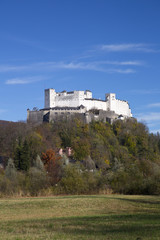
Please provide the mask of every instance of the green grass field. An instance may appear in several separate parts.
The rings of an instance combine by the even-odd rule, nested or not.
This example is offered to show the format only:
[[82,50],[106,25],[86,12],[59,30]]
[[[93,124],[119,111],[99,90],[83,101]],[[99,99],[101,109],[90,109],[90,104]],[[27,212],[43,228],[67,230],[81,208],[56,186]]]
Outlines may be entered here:
[[119,240],[132,239],[136,240],[149,239],[160,239],[160,197],[150,196],[137,196],[115,195],[98,195],[96,196],[75,196],[53,197],[26,198],[8,199],[0,199],[0,239],[6,240],[14,239],[18,240],[25,239],[42,239],[46,240],[51,239],[66,239],[70,240],[75,239],[90,239],[103,240],[112,239]]

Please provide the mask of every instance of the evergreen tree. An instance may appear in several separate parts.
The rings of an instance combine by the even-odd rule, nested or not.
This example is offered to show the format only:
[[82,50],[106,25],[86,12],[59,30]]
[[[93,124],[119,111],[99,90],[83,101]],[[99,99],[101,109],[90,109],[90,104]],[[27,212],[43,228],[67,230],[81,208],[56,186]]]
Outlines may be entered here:
[[20,160],[20,169],[26,171],[29,169],[30,165],[30,155],[29,146],[27,140],[25,140],[23,144],[21,157]]
[[22,156],[22,148],[23,146],[21,138],[19,138],[18,141],[17,147],[16,147],[14,155],[14,163],[17,170],[21,170],[21,169],[20,166],[21,168],[20,164]]
[[29,145],[26,139],[22,145],[22,142],[20,138],[19,141],[17,148],[16,146],[15,155],[15,159],[14,161],[16,169],[19,170],[28,171],[28,170],[30,166],[30,152]]

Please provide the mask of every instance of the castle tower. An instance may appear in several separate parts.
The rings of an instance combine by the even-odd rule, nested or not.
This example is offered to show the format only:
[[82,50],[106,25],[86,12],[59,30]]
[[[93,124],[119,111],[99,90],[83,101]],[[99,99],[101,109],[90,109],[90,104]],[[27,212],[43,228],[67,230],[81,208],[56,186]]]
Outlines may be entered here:
[[86,98],[92,98],[92,92],[90,90],[86,90],[85,92]]
[[114,110],[115,106],[115,101],[116,97],[115,93],[108,93],[104,95],[106,96],[105,97],[107,104],[107,110],[111,110],[110,111]]
[[44,108],[51,108],[55,107],[55,99],[56,93],[54,89],[45,89],[45,104]]

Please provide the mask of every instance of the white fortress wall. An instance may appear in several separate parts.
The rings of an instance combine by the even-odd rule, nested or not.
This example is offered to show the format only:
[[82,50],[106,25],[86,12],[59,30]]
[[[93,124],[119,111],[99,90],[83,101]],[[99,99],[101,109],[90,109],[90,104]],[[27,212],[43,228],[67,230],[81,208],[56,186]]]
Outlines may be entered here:
[[84,91],[75,91],[67,92],[65,91],[56,93],[54,89],[49,89],[45,90],[45,108],[64,107],[78,107],[82,105],[86,108],[86,112],[92,109],[97,109],[105,111],[113,111],[117,114],[119,115],[123,115],[128,117],[132,117],[131,110],[129,106],[128,102],[116,99],[116,97],[115,93],[108,93],[107,92],[105,101],[92,98],[92,92],[88,90]]
[[106,103],[107,102],[98,100],[90,99],[85,99],[84,102],[83,106],[84,105],[86,107],[87,111],[91,110],[92,109],[97,109],[106,111]]
[[128,117],[132,117],[131,110],[129,107],[129,105],[127,101],[124,101],[116,99],[116,95],[113,93],[108,93],[107,95],[106,93],[107,106],[108,104],[107,109],[108,110],[113,111],[117,114],[119,115],[123,115]]
[[57,93],[56,95],[55,102],[55,106],[58,107],[67,107],[65,106],[73,107],[77,107],[81,105],[80,102],[80,101],[82,98],[83,94],[81,92],[75,91],[73,92],[67,92]]
[[92,98],[92,92],[88,90],[87,90],[84,92],[85,96],[83,97],[88,98]]
[[123,101],[116,99],[116,110],[115,110],[117,114],[126,116],[130,116],[131,118],[131,113],[129,107],[128,102]]
[[62,92],[58,92],[56,93],[54,89],[49,89],[45,90],[45,108],[60,107],[67,107],[65,106],[73,107],[77,107],[81,105],[84,105],[84,99],[87,98],[92,98],[92,92],[88,91],[90,90],[82,91],[76,91],[68,92],[64,91]]
[[106,101],[107,103],[107,107],[106,105],[107,109],[108,110],[112,111],[113,109],[113,112],[115,108],[116,110],[116,102],[115,104],[116,95],[113,93],[109,93],[105,94]]

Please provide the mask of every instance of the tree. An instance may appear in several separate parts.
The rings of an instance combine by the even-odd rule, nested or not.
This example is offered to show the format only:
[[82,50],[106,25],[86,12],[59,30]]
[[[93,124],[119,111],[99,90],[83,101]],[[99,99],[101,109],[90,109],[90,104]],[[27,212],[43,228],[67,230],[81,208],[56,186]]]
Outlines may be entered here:
[[80,138],[78,137],[74,139],[73,144],[74,156],[76,160],[83,160],[88,156],[90,155],[90,145],[88,139],[84,138]]
[[19,142],[16,148],[15,153],[15,161],[14,159],[16,169],[19,170],[28,171],[29,168],[31,164],[30,153],[29,145],[26,139],[23,144],[20,138],[19,141]]
[[30,154],[29,147],[27,140],[25,140],[22,148],[22,153],[20,161],[20,169],[26,171],[28,170],[31,164],[30,158]]
[[81,173],[80,169],[77,169],[76,166],[73,166],[69,165],[65,168],[64,173],[64,174],[59,184],[62,191],[63,192],[67,194],[77,194],[84,193],[86,190],[87,189],[87,185],[86,185],[82,174]]
[[40,170],[41,171],[45,171],[45,168],[43,163],[39,155],[37,155],[36,160],[34,162],[33,166]]
[[56,155],[55,151],[51,149],[48,150],[44,153],[42,153],[42,161],[44,164],[46,170],[50,178],[50,181],[53,186],[55,184],[60,180],[62,172],[61,161],[60,162],[61,157]]
[[9,158],[7,166],[5,170],[5,175],[8,179],[12,180],[16,180],[15,179],[17,175],[17,172],[15,167],[13,159]]
[[22,151],[22,147],[23,147],[22,143],[22,139],[19,137],[17,146],[16,147],[14,157],[14,163],[17,170],[21,170],[20,161],[21,163]]
[[47,175],[45,170],[44,165],[39,155],[37,155],[36,160],[35,159],[33,167],[30,168],[28,173],[29,183],[29,190],[32,196],[33,195],[37,195],[47,187],[48,187],[49,184]]

